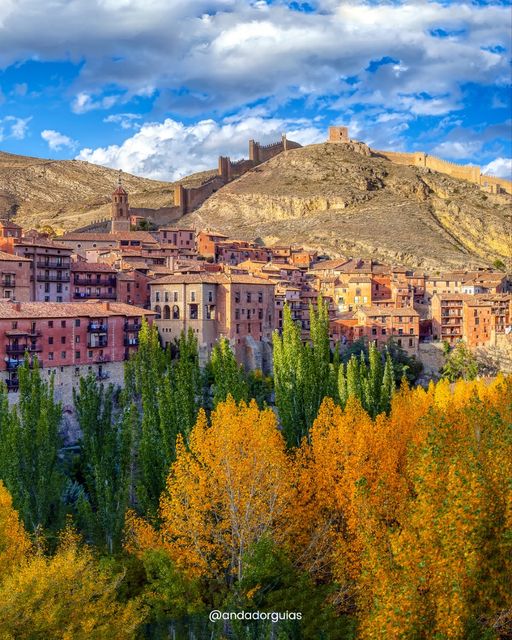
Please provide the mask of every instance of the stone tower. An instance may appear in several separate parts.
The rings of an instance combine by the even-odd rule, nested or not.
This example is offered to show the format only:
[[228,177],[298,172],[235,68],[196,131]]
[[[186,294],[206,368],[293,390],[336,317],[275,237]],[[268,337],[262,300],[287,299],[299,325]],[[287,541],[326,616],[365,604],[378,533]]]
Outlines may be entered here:
[[118,185],[112,196],[112,205],[111,228],[111,232],[124,231],[130,231],[130,214],[129,209],[128,194],[122,185],[122,172],[119,171]]

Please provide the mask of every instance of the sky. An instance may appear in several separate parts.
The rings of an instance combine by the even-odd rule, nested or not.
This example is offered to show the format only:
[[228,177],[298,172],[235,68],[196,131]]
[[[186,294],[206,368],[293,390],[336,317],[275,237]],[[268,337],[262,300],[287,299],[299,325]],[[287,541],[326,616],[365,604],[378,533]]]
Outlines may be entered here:
[[512,12],[511,1],[455,1],[295,0],[291,2],[253,0],[0,0],[0,151],[59,159],[81,159],[158,180],[174,180],[191,173],[216,167],[218,155],[227,155],[235,160],[246,156],[250,137],[266,144],[278,140],[283,132],[302,145],[325,141],[328,125],[347,125],[351,136],[381,150],[423,151],[462,164],[478,164],[488,174],[512,178],[511,38]]

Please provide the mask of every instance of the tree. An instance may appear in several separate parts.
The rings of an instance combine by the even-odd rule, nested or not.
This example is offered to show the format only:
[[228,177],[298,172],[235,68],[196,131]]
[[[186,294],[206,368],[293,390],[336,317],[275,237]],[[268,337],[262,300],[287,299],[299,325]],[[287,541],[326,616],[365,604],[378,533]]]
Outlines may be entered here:
[[60,524],[63,513],[62,495],[64,480],[59,459],[59,451],[62,444],[59,432],[62,415],[61,406],[54,401],[53,377],[49,383],[42,380],[37,360],[31,362],[27,354],[23,364],[18,368],[19,386],[19,400],[8,415],[5,388],[2,384],[0,406],[2,413],[2,429],[0,433],[0,475],[13,498],[13,502],[29,531],[34,532],[40,529],[56,530]]
[[273,340],[275,402],[288,446],[299,446],[303,437],[307,435],[323,399],[330,394],[336,393],[336,386],[334,382],[337,376],[338,358],[332,364],[328,330],[329,324],[327,305],[319,299],[317,312],[310,306],[311,343],[303,344],[299,325],[293,321],[289,307],[286,304],[283,312],[283,324],[282,335],[274,331]]
[[247,401],[248,397],[248,387],[243,367],[237,363],[235,356],[230,346],[229,341],[225,338],[221,338],[215,345],[211,354],[211,366],[213,377],[214,399],[214,407],[227,399],[228,395],[232,396],[236,402],[243,400]]
[[146,511],[156,514],[160,495],[165,485],[165,479],[170,465],[175,458],[176,437],[181,433],[186,440],[196,418],[201,398],[201,377],[199,367],[197,341],[192,330],[181,334],[175,346],[173,359],[171,350],[163,351],[160,345],[157,328],[144,322],[139,335],[139,349],[127,364],[125,376],[127,392],[132,395],[140,411],[140,436],[134,441],[138,456],[138,472],[137,495],[141,506]]
[[85,495],[79,503],[79,508],[86,521],[86,528],[91,538],[98,547],[112,553],[120,548],[122,539],[125,514],[129,498],[133,417],[131,404],[119,415],[115,415],[113,384],[106,387],[97,383],[94,374],[80,380],[79,392],[74,392],[74,402],[81,431],[81,455],[85,486]]
[[455,346],[446,356],[445,364],[441,371],[441,375],[446,378],[451,382],[453,382],[460,378],[467,380],[474,380],[479,372],[479,367],[477,359],[464,342],[458,342]]
[[260,412],[254,400],[248,406],[242,401],[238,406],[231,397],[224,403],[220,403],[211,415],[211,425],[202,411],[191,434],[188,450],[180,437],[178,443],[176,460],[172,466],[165,492],[162,497],[159,515],[162,523],[160,531],[154,530],[148,522],[131,514],[129,522],[129,549],[142,554],[149,549],[164,549],[179,569],[189,577],[202,576],[229,586],[242,579],[244,572],[244,556],[250,546],[264,535],[271,534],[278,543],[290,500],[289,466],[282,437],[277,428],[274,414],[269,408]]
[[[101,567],[89,549],[81,545],[72,530],[67,529],[63,535],[56,553],[51,558],[35,551],[24,552],[17,560],[14,571],[2,572],[0,576],[0,619],[1,637],[6,639],[29,640],[36,638],[72,638],[76,640],[132,640],[144,618],[144,611],[136,600],[123,604],[117,601],[117,594],[123,575],[112,575]],[[6,516],[12,520],[12,516],[0,508],[0,518]],[[6,524],[0,521],[0,532]]]

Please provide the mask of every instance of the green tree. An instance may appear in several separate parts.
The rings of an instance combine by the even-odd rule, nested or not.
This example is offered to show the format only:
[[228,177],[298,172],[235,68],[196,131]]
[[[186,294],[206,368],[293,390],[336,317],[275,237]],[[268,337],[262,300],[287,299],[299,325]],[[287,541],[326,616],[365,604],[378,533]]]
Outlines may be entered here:
[[248,397],[248,385],[243,367],[237,363],[235,356],[230,346],[229,341],[225,338],[221,338],[215,345],[211,354],[211,368],[213,376],[213,383],[214,395],[213,400],[215,408],[221,402],[225,401],[230,394],[237,403],[241,400],[247,401]]
[[27,354],[24,363],[18,368],[19,386],[19,399],[17,405],[8,411],[6,394],[4,384],[0,393],[0,408],[2,412],[0,439],[0,475],[13,498],[14,504],[29,531],[34,532],[41,529],[55,531],[62,522],[63,510],[62,495],[64,484],[64,478],[59,460],[59,451],[62,445],[59,429],[62,417],[61,405],[54,401],[53,376],[48,383],[42,380],[37,360],[31,362]]
[[447,378],[451,383],[460,378],[467,380],[474,380],[477,376],[479,372],[479,367],[477,359],[464,342],[458,342],[455,346],[446,356],[445,364],[441,371],[442,377]]
[[114,403],[114,388],[112,384],[106,388],[96,382],[94,375],[90,375],[80,380],[79,392],[74,392],[74,402],[80,427],[82,432],[81,445],[82,465],[85,483],[85,496],[79,501],[79,508],[85,519],[87,532],[96,545],[112,553],[119,550],[121,545],[125,514],[128,502],[131,464],[131,451],[133,416],[131,403],[120,415],[115,416]]

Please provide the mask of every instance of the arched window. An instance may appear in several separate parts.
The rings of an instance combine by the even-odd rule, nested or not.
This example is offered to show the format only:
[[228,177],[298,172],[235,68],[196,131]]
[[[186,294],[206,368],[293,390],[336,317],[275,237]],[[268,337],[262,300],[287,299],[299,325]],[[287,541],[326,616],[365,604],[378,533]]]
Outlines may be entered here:
[[176,320],[180,318],[180,311],[178,305],[173,305],[172,313],[172,317],[175,321]]
[[170,309],[169,305],[165,305],[164,308],[164,319],[168,320],[169,318],[170,320]]
[[161,307],[158,305],[157,304],[154,308],[154,310],[156,314],[156,319],[160,319],[161,317]]

